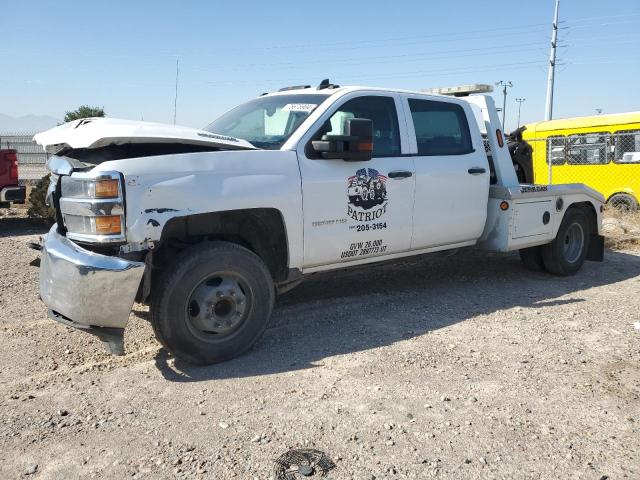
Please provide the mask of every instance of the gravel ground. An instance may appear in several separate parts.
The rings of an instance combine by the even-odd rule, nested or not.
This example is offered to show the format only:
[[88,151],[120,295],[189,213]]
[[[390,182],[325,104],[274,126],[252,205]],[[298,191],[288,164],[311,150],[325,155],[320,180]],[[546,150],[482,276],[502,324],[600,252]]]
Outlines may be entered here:
[[451,257],[432,257],[314,276],[278,302],[271,327],[251,352],[233,361],[210,367],[192,367],[175,361],[155,342],[145,306],[136,305],[126,332],[126,357],[110,357],[95,338],[49,321],[37,296],[37,253],[25,245],[44,230],[14,214],[0,217],[0,470],[0,478],[157,478],[266,479],[273,476],[273,460],[292,447],[316,448],[327,453],[337,465],[325,479],[431,478],[640,478],[640,330],[633,326],[639,319],[640,256],[630,251],[607,252],[604,264],[588,263],[575,278],[559,278],[524,271],[516,256],[463,252]]

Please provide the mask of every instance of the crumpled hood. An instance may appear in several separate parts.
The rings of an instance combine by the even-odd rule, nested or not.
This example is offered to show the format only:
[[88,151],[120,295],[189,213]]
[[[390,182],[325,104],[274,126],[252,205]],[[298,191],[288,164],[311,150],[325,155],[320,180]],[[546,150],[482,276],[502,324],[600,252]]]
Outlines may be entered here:
[[80,149],[91,149],[112,145],[153,143],[164,143],[211,146],[226,149],[255,149],[252,145],[245,140],[217,134],[198,129],[188,127],[157,123],[109,118],[86,118],[66,123],[35,135],[34,140],[45,148],[48,153],[56,153],[65,148]]

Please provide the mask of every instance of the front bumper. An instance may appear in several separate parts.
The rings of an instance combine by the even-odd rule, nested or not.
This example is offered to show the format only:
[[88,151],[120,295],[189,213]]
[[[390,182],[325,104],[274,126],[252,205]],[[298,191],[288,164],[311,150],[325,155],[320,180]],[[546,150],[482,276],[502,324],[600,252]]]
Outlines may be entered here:
[[10,187],[5,187],[0,190],[0,202],[24,203],[26,196],[26,186],[12,186]]
[[145,263],[125,260],[121,258],[102,255],[84,249],[58,233],[55,224],[44,238],[40,268],[40,297],[56,318],[62,317],[78,328],[97,327],[106,327],[120,329],[125,327],[144,272]]

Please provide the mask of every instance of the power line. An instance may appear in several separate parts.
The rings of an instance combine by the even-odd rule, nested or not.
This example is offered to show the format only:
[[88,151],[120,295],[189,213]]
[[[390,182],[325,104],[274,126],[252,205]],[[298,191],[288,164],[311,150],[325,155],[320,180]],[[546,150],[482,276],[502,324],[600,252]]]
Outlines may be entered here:
[[593,20],[598,20],[616,18],[627,18],[631,17],[640,16],[640,12],[635,14],[629,14],[609,15],[603,16],[585,17],[573,19],[561,23],[567,23],[571,24],[572,23],[588,21]]
[[[233,70],[257,67],[297,67],[304,64],[320,64],[326,61],[335,64],[362,65],[387,64],[396,60],[406,62],[411,62],[422,61],[426,59],[450,59],[481,56],[496,56],[496,53],[502,54],[509,53],[520,53],[524,51],[543,51],[543,47],[547,42],[530,42],[532,43],[517,44],[506,48],[502,46],[486,47],[482,47],[478,48],[431,52],[416,54],[401,54],[365,57],[348,57],[335,60],[330,59],[324,60],[320,59],[304,61],[296,61],[276,63],[261,63],[253,64],[249,63],[227,68]],[[196,66],[195,70],[200,71],[205,71],[214,70],[211,68],[197,68]],[[537,45],[539,47],[524,49],[520,47]]]

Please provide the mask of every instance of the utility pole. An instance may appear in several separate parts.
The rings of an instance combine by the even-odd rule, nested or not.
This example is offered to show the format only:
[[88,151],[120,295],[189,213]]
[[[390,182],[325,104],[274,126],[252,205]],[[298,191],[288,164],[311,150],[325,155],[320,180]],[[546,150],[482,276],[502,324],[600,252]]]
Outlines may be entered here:
[[520,126],[520,116],[522,103],[526,101],[526,99],[524,98],[516,98],[515,100],[518,104],[518,111],[517,124],[517,128],[521,127]]
[[553,116],[553,105],[554,83],[555,70],[558,26],[559,4],[560,0],[556,0],[554,19],[552,26],[552,35],[548,74],[547,92],[546,99],[545,120],[551,120]]
[[502,126],[503,132],[505,127],[506,107],[507,88],[509,88],[513,87],[513,85],[511,81],[505,81],[501,80],[501,81],[495,83],[496,86],[503,86],[503,96],[502,119]]
[[177,110],[178,86],[179,64],[179,59],[176,59],[176,70],[175,87],[174,108],[173,123],[175,126],[176,122]]

